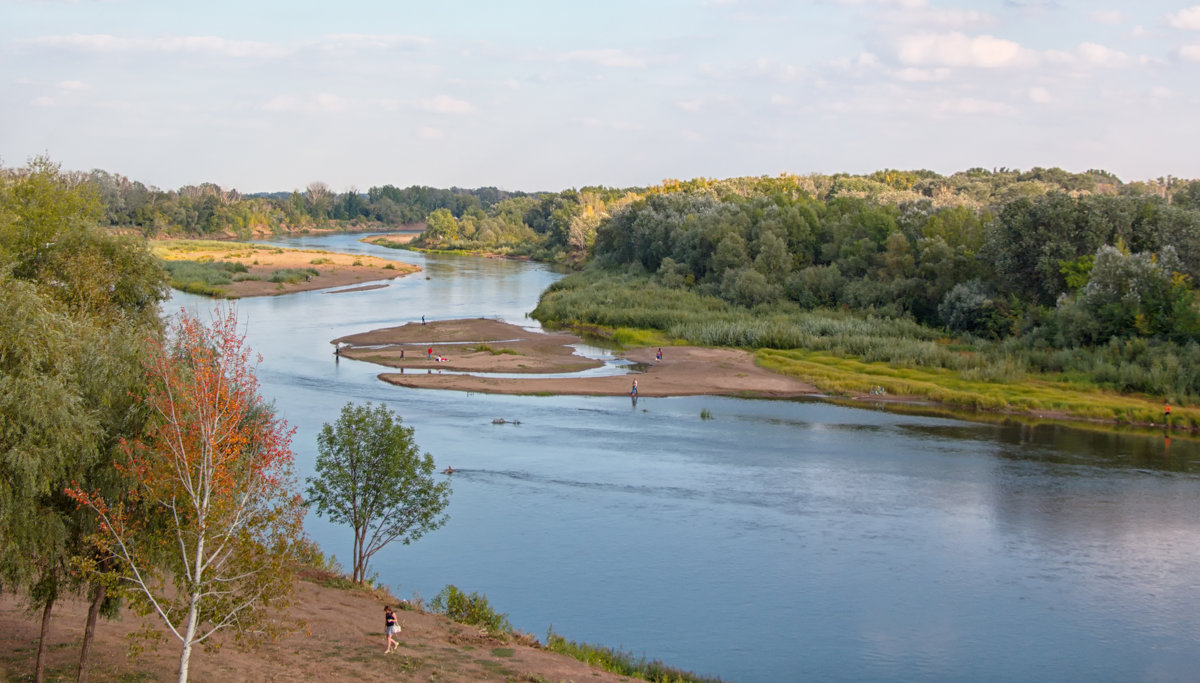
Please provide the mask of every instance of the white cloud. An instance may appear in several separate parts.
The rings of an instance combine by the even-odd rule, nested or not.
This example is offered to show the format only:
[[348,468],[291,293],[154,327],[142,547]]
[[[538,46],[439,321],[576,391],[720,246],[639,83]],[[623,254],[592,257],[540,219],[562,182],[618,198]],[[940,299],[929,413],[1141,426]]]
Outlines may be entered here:
[[60,90],[76,92],[90,90],[90,86],[78,80],[65,80],[57,83],[56,85]]
[[1117,10],[1097,10],[1089,13],[1088,17],[1094,22],[1107,25],[1117,25],[1123,23],[1125,19],[1125,15],[1121,12]]
[[708,108],[712,103],[724,103],[730,101],[730,97],[723,95],[716,95],[712,96],[702,96],[687,100],[677,102],[677,106],[686,111],[693,112],[699,112]]
[[950,76],[952,72],[950,69],[942,67],[931,69],[921,69],[913,67],[907,67],[896,72],[895,75],[898,80],[906,82],[932,82],[944,80]]
[[803,69],[789,63],[783,63],[761,57],[756,59],[752,67],[746,69],[740,78],[763,79],[778,82],[788,82],[801,77],[804,73]]
[[614,68],[644,68],[648,65],[645,59],[621,50],[611,49],[601,49],[597,50],[578,50],[567,53],[564,57],[567,61],[579,61]]
[[955,100],[945,100],[938,103],[935,110],[936,114],[951,115],[1007,114],[1013,113],[1014,109],[1005,103],[976,99],[978,98],[963,98]]
[[1200,30],[1200,4],[1189,8],[1183,9],[1173,14],[1167,15],[1167,21],[1169,25],[1177,29],[1192,30]]
[[125,38],[104,34],[74,34],[65,36],[46,36],[30,39],[30,44],[95,53],[119,54],[124,53],[191,53],[236,58],[257,57],[266,58],[283,56],[293,51],[288,47],[264,42],[232,40],[214,36],[171,36],[156,38]]
[[1028,65],[1037,61],[1037,54],[1013,41],[986,35],[971,37],[959,32],[943,33],[926,33],[903,36],[897,42],[897,53],[901,62],[919,66],[934,66],[998,68]]
[[390,34],[370,34],[349,33],[345,34],[332,34],[321,37],[312,44],[317,49],[328,52],[342,52],[350,50],[367,49],[388,49],[396,47],[410,48],[425,47],[435,43],[432,39],[422,36]]
[[622,132],[635,132],[645,130],[645,126],[641,123],[623,120],[614,120],[591,117],[586,117],[581,119],[576,119],[575,121],[587,127],[607,129]]
[[48,107],[55,106],[56,102],[51,98],[47,96],[40,96],[33,99],[32,102],[33,105],[41,107]]
[[262,110],[276,112],[332,113],[342,112],[348,110],[348,103],[342,98],[336,95],[328,93],[320,93],[311,96],[301,97],[289,95],[277,95],[261,105]]
[[462,115],[471,113],[475,110],[469,102],[446,95],[439,95],[431,99],[426,99],[421,102],[421,107],[425,110],[432,113]]
[[1174,93],[1168,88],[1160,86],[1155,86],[1150,89],[1150,94],[1157,99],[1165,99],[1171,97]]
[[974,10],[938,9],[921,7],[921,9],[909,9],[884,15],[880,18],[886,23],[945,29],[962,29],[973,26],[984,26],[994,24],[997,18],[990,13]]
[[419,137],[425,140],[438,140],[443,137],[443,133],[441,129],[434,127],[423,127],[418,130]]
[[1030,100],[1037,103],[1042,104],[1048,103],[1052,101],[1052,97],[1047,89],[1043,87],[1034,87],[1029,90],[1028,95]]
[[1200,45],[1186,45],[1179,48],[1178,54],[1181,59],[1187,61],[1200,61]]
[[1098,66],[1125,66],[1131,63],[1131,58],[1122,52],[1094,43],[1080,43],[1076,51],[1082,60],[1090,64]]

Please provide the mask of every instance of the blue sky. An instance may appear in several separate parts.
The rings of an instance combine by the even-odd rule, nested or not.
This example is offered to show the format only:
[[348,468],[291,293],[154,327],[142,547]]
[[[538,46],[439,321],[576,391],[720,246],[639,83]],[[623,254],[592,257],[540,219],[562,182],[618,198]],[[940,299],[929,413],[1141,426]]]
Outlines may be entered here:
[[976,166],[1104,168],[1128,181],[1161,176],[1200,178],[1200,4],[1162,1],[982,0],[973,3],[926,0],[746,0],[424,2],[183,2],[0,0],[0,164],[15,167],[42,153],[74,171],[100,168],[163,188],[210,181],[245,192],[291,190],[321,180],[337,191],[386,184],[555,190],[586,185],[633,186],[674,178],[849,172],[927,168],[946,174]]

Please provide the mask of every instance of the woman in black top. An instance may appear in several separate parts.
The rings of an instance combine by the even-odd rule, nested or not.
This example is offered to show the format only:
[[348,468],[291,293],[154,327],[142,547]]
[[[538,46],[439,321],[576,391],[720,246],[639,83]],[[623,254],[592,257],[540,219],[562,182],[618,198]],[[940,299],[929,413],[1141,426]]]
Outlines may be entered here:
[[393,649],[398,649],[398,644],[393,638],[393,634],[398,633],[400,629],[396,616],[390,606],[385,606],[385,622],[386,648],[385,653],[389,653]]

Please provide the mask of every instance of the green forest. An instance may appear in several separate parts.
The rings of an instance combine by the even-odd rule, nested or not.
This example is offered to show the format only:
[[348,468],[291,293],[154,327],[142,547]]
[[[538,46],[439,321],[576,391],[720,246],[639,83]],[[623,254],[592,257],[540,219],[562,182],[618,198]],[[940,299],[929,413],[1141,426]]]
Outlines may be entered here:
[[[551,192],[510,192],[491,187],[475,189],[383,186],[337,193],[320,181],[290,192],[245,195],[210,184],[163,191],[106,171],[63,175],[92,189],[99,202],[98,226],[149,236],[236,237],[318,229],[423,231],[407,248],[507,255],[563,264],[576,272],[546,292],[533,315],[549,325],[658,331],[669,341],[830,354],[830,358],[943,371],[982,382],[1020,382],[1030,374],[1083,389],[1145,394],[1147,400],[1189,402],[1200,398],[1200,355],[1196,284],[1200,269],[1200,181],[1171,178],[1126,182],[1103,170],[975,168],[951,174],[887,169],[864,175],[820,174],[664,181],[651,187],[617,188],[594,186]],[[1040,406],[1007,399],[982,400],[977,393],[949,401],[974,407],[1029,410]],[[860,374],[858,381],[825,383],[833,390],[888,389],[881,379]],[[799,359],[760,355],[760,363],[811,377]],[[1104,418],[1147,421],[1144,405],[1138,417],[1100,409]],[[914,389],[893,382],[892,391]]]

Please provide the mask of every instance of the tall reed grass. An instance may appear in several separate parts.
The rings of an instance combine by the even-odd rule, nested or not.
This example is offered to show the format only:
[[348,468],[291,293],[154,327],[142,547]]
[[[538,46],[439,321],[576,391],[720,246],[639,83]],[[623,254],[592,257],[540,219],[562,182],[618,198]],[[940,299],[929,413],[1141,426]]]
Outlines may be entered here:
[[[998,341],[945,337],[945,332],[900,319],[843,310],[803,310],[792,304],[776,304],[747,309],[690,290],[663,287],[651,277],[592,270],[566,277],[544,292],[532,316],[551,326],[605,327],[624,330],[620,344],[646,346],[659,345],[663,342],[636,343],[655,334],[637,334],[635,330],[652,330],[690,344],[758,349],[800,349],[814,356],[790,359],[788,371],[834,391],[839,384],[855,392],[882,385],[893,393],[913,393],[959,405],[996,410],[1055,410],[1089,417],[1149,421],[1161,416],[1161,402],[1183,403],[1200,401],[1200,344],[1183,345],[1142,339],[1116,340],[1099,347],[1056,349],[1033,336]],[[880,379],[869,379],[884,367],[923,371],[908,378],[907,389],[886,387]],[[1053,396],[998,388],[1007,385],[1039,385],[1054,386]],[[782,360],[760,354],[760,362],[785,366]],[[1107,398],[1092,402],[1093,393]],[[853,368],[842,361],[863,364]]]

